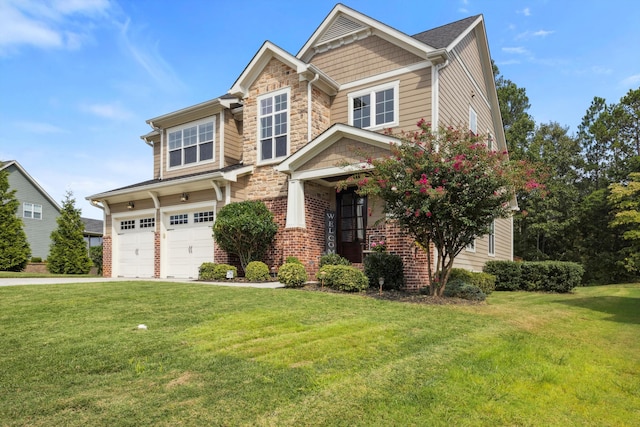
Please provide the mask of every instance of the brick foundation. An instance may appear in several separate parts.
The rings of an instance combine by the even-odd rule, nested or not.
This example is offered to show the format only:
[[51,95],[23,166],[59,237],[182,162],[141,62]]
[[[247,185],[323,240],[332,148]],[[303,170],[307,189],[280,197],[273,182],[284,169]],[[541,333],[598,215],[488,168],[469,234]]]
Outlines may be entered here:
[[109,234],[103,237],[103,271],[102,273],[103,277],[112,277],[112,238]]

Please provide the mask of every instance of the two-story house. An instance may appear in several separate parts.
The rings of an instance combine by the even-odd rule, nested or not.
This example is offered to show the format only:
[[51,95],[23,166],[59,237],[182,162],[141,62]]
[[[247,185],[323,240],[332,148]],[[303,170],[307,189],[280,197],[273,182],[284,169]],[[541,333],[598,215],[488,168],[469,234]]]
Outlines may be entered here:
[[[390,251],[402,255],[410,289],[425,284],[426,256],[391,222],[380,224],[381,207],[349,190],[336,192],[336,183],[354,171],[343,165],[361,163],[360,150],[379,156],[389,152],[389,143],[396,139],[384,134],[385,129],[413,131],[421,117],[435,125],[466,125],[476,133],[490,134],[497,149],[506,150],[483,16],[477,15],[411,36],[338,3],[296,54],[289,53],[267,40],[223,96],[148,120],[151,131],[142,137],[154,153],[153,179],[86,198],[105,210],[104,269],[105,276],[168,277],[196,277],[202,262],[230,262],[234,261],[213,243],[211,228],[218,210],[227,203],[246,200],[263,200],[275,215],[279,230],[266,262],[277,268],[287,256],[297,256],[313,278],[321,255],[332,250],[359,264],[372,241],[384,239]],[[497,219],[492,235],[479,237],[457,260],[457,266],[480,270],[487,259],[512,259],[512,221]]]
[[[16,191],[15,196],[19,203],[17,214],[22,220],[24,229],[31,251],[31,257],[46,260],[50,251],[51,239],[51,233],[58,228],[57,220],[61,211],[61,207],[23,167],[19,162],[13,160],[0,163],[0,169],[8,173],[9,188]],[[85,224],[84,236],[88,249],[92,246],[99,246],[102,242],[103,221],[85,218],[81,218]]]

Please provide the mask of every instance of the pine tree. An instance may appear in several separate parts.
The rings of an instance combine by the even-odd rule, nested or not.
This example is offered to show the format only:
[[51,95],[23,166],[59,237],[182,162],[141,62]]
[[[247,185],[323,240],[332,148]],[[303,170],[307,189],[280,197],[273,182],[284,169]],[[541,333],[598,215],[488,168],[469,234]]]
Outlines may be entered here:
[[8,172],[4,170],[0,172],[0,270],[13,271],[20,271],[24,269],[30,257],[31,253],[25,232],[24,233],[22,220],[16,215],[19,205],[19,203],[15,196],[15,190],[9,191]]
[[67,191],[60,215],[57,219],[58,228],[52,232],[51,237],[52,242],[48,259],[48,268],[51,273],[68,274],[87,274],[92,264],[87,251],[87,247],[83,236],[84,228],[84,224],[81,220],[81,211],[75,208],[75,200],[71,191]]

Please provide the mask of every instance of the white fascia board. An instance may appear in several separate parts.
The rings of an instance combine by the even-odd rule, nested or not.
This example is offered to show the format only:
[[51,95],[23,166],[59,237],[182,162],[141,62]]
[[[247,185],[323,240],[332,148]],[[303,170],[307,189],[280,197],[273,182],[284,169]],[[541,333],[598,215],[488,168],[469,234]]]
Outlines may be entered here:
[[221,98],[216,98],[197,104],[166,114],[147,120],[146,121],[153,129],[157,129],[158,127],[163,128],[163,123],[170,121],[174,122],[182,117],[192,114],[199,111],[214,108],[213,115],[224,107],[221,103]]
[[1,170],[5,169],[12,165],[14,165],[27,179],[58,211],[61,211],[61,207],[39,184],[20,164],[20,163],[15,160],[7,162],[0,169]]
[[301,61],[291,54],[269,41],[265,41],[262,46],[229,91],[229,94],[242,98],[246,97],[248,89],[271,59],[275,58],[284,63],[294,70],[299,74],[307,71],[307,64]]
[[391,142],[400,144],[400,140],[391,136],[365,130],[342,124],[336,124],[324,133],[289,157],[281,162],[275,169],[284,173],[292,173],[299,167],[317,155],[336,142],[345,137],[374,146],[384,148],[388,148]]
[[426,59],[426,54],[434,49],[426,44],[415,39],[410,36],[391,27],[365,15],[342,4],[337,4],[301,49],[296,57],[304,61],[309,59],[310,54],[312,53],[317,41],[330,26],[331,26],[338,16],[342,14],[371,28],[374,34],[390,42],[414,53]]
[[475,29],[478,24],[483,23],[483,17],[481,14],[473,23],[468,26],[466,30],[460,33],[457,38],[453,40],[446,49],[450,51],[462,41],[469,33]]

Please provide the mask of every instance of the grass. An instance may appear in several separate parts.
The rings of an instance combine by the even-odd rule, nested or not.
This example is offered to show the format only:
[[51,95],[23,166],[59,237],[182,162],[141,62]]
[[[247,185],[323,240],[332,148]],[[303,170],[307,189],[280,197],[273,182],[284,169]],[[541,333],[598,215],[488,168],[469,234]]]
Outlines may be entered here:
[[[640,413],[640,284],[579,288],[572,294],[493,293],[484,306],[416,305],[369,299],[361,296],[279,289],[224,288],[206,285],[147,282],[112,282],[93,284],[0,287],[0,425],[107,425],[111,426],[142,425],[468,425],[637,426]],[[146,331],[135,328],[140,322],[149,326]]]

